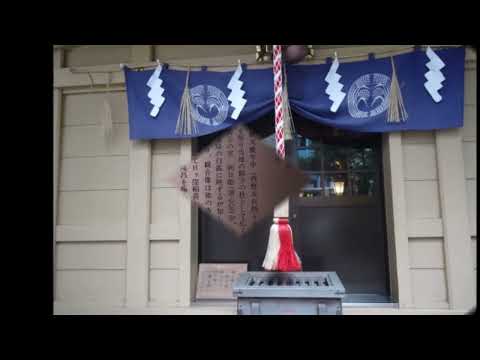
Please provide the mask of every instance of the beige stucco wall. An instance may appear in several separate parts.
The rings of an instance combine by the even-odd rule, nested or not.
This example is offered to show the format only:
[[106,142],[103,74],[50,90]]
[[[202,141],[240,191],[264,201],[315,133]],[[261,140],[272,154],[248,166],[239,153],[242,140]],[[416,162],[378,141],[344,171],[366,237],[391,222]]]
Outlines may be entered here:
[[[100,122],[103,112],[104,93],[100,87],[92,90],[85,81],[86,74],[72,75],[63,73],[55,76],[65,85],[55,91],[56,101],[60,103],[56,120],[59,124],[58,165],[58,182],[55,259],[55,308],[59,314],[73,308],[77,312],[122,308],[127,302],[127,254],[132,242],[128,243],[128,202],[133,190],[129,183],[132,178],[129,158],[132,145],[128,138],[128,119],[126,97],[122,80],[112,86],[116,89],[111,93],[114,128],[111,143],[106,142],[101,131]],[[190,142],[155,140],[145,148],[150,157],[145,158],[150,167],[151,173],[147,191],[150,201],[147,247],[148,254],[143,279],[147,279],[147,300],[145,305],[162,310],[169,306],[187,305],[193,293],[196,260],[195,241],[195,212],[189,213],[189,206],[168,180],[180,163],[188,161],[191,151]],[[403,200],[407,226],[406,237],[408,256],[399,258],[400,265],[408,271],[409,281],[403,281],[401,286],[409,286],[412,307],[416,309],[449,309],[449,303],[444,244],[442,206],[440,192],[435,132],[410,132],[401,135],[401,154],[403,179],[389,179],[401,182],[405,196]],[[464,173],[472,257],[476,249],[476,55],[468,51],[465,78],[465,125],[461,132],[464,164]],[[57,67],[78,67],[114,64],[115,70],[119,63],[136,62],[136,49],[131,46],[117,46],[109,47],[94,46],[55,51]],[[254,60],[254,45],[202,46],[170,46],[153,46],[150,57],[165,60],[180,59],[185,60],[197,58],[216,63],[233,55]],[[358,49],[351,47],[342,49],[347,52],[374,51],[383,47],[372,46]],[[476,276],[476,255],[472,264],[472,271]],[[391,194],[393,201],[398,203],[397,194]],[[100,75],[94,80],[103,81],[104,76]]]

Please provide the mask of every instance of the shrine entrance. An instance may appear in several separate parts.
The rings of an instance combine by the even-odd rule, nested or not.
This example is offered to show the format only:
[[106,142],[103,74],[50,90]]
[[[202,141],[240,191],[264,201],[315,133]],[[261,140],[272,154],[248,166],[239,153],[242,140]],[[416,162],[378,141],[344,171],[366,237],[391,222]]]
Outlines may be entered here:
[[304,271],[337,271],[346,289],[345,303],[377,303],[390,302],[390,294],[387,240],[385,217],[381,135],[352,133],[316,126],[306,122],[299,122],[296,136],[289,152],[290,158],[310,177],[310,181],[296,197],[291,197],[289,203],[290,221],[294,234],[295,247],[301,258]]
[[[294,140],[287,142],[287,160],[294,163],[310,177],[310,181],[297,196],[292,196],[289,201],[290,221],[294,234],[294,244],[303,264],[303,271],[337,271],[346,289],[345,303],[390,303],[390,292],[387,251],[381,145],[381,135],[350,133],[320,126],[305,120],[295,118],[296,135]],[[266,250],[273,212],[240,240],[200,209],[199,214],[199,263],[248,263],[248,271],[263,271],[262,264]],[[273,121],[261,119],[248,126],[274,148]],[[221,134],[199,138],[198,145],[199,152]]]

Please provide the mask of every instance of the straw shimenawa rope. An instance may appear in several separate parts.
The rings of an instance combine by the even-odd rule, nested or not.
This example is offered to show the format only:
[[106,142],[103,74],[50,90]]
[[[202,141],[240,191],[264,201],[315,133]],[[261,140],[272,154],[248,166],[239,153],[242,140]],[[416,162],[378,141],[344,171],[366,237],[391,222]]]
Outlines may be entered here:
[[185,86],[181,101],[179,115],[178,119],[175,133],[178,135],[191,135],[197,133],[197,129],[195,120],[193,119],[192,112],[191,96],[189,86],[190,66],[187,72]]
[[408,114],[405,108],[402,95],[397,76],[395,65],[393,58],[391,56],[392,71],[392,75],[390,93],[389,106],[388,111],[387,122],[392,123],[396,123],[405,122],[408,118]]

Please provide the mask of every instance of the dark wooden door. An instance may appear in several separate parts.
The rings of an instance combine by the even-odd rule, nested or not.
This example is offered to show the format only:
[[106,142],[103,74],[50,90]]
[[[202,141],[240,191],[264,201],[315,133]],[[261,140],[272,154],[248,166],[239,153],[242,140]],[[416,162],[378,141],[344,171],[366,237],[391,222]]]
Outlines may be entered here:
[[317,132],[313,139],[306,136],[297,135],[294,143],[290,143],[289,153],[292,160],[310,176],[311,181],[297,196],[290,199],[290,219],[294,235],[295,246],[302,260],[304,271],[337,271],[346,289],[348,302],[389,302],[389,281],[383,191],[381,144],[381,135],[355,136],[326,131],[322,134]]

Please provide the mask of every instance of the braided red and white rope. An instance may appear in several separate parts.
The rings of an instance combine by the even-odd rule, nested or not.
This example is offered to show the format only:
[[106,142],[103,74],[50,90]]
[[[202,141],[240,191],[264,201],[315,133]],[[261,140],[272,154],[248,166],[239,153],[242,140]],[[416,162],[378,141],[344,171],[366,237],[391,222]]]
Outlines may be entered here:
[[275,115],[275,129],[276,151],[278,155],[281,159],[285,158],[284,128],[284,121],[282,99],[282,45],[273,45],[273,65],[274,83],[274,87]]

